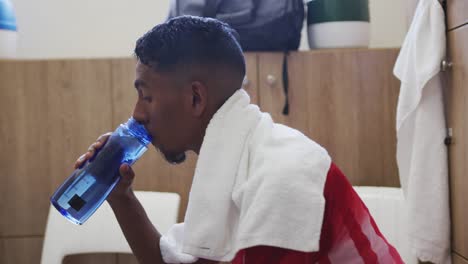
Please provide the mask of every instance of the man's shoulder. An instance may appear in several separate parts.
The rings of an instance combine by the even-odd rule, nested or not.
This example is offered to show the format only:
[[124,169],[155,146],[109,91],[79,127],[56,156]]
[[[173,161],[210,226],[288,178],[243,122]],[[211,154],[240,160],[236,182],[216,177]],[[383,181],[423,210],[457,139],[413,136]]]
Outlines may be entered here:
[[267,118],[257,126],[250,141],[250,147],[253,152],[260,150],[260,154],[267,154],[271,152],[276,153],[288,153],[294,155],[315,154],[313,155],[319,154],[328,156],[326,149],[312,139],[307,136],[300,131],[291,127],[278,123],[274,123],[271,119]]
[[275,170],[286,170],[288,171],[301,169],[314,168],[319,164],[331,164],[331,159],[326,149],[296,129],[280,124],[272,122],[265,122],[257,127],[249,143],[251,164],[256,166],[263,165],[268,168]]

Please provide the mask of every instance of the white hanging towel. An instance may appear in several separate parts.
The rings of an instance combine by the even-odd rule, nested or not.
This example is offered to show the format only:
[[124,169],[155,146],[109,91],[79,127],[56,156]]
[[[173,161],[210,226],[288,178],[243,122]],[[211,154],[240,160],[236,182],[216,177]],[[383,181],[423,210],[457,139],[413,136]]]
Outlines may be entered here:
[[443,94],[440,76],[440,64],[445,57],[446,45],[444,12],[438,0],[420,0],[408,33],[403,44],[394,69],[394,73],[401,81],[401,85],[397,109],[396,127],[397,131],[397,160],[401,184],[408,204],[409,234],[410,243],[413,253],[421,260],[436,263],[450,263],[450,224],[447,150],[444,141],[446,134],[446,126],[444,114]]

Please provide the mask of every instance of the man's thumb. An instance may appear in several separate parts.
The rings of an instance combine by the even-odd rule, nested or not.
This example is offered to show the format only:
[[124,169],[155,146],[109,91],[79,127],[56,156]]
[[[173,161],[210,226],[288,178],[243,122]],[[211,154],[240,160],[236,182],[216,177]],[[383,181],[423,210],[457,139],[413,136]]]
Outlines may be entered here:
[[126,180],[132,180],[134,178],[134,174],[133,170],[130,165],[123,163],[120,167],[120,173],[122,177]]

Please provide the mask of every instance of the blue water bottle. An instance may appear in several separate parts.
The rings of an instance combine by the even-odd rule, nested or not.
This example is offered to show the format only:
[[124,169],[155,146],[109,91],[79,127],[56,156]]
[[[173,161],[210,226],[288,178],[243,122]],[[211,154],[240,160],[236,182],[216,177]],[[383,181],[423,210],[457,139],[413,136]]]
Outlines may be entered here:
[[147,145],[151,142],[151,137],[143,126],[131,117],[126,123],[120,125],[111,135],[104,146],[95,156],[92,160],[88,161],[80,168],[75,170],[71,175],[55,192],[51,198],[51,202],[57,210],[69,220],[76,224],[83,224],[100,206],[105,200],[120,179],[119,168],[122,163],[126,163],[132,165],[136,160],[140,158],[147,149]]

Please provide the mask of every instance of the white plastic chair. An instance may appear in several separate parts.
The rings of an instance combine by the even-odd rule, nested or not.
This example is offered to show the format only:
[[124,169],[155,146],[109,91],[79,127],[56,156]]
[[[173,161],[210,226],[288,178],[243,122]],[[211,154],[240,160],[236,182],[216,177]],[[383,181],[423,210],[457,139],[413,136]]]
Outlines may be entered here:
[[[95,253],[99,252],[108,253],[131,253],[131,250],[109,205],[106,201],[83,225],[78,226],[71,223],[67,220],[52,206],[50,207],[44,240],[41,262],[43,264],[61,264],[64,257],[68,255],[83,253]],[[175,193],[147,192],[139,191],[135,191],[136,196],[144,208],[149,218],[158,231],[163,234],[168,231],[171,226],[177,222],[178,211],[180,202],[180,196]]]
[[392,245],[396,248],[405,263],[410,264],[417,264],[418,262],[415,256],[411,253],[409,245],[407,210],[406,204],[403,192],[401,188],[383,187],[353,186],[354,188],[369,210],[375,221],[379,229],[391,245]]

